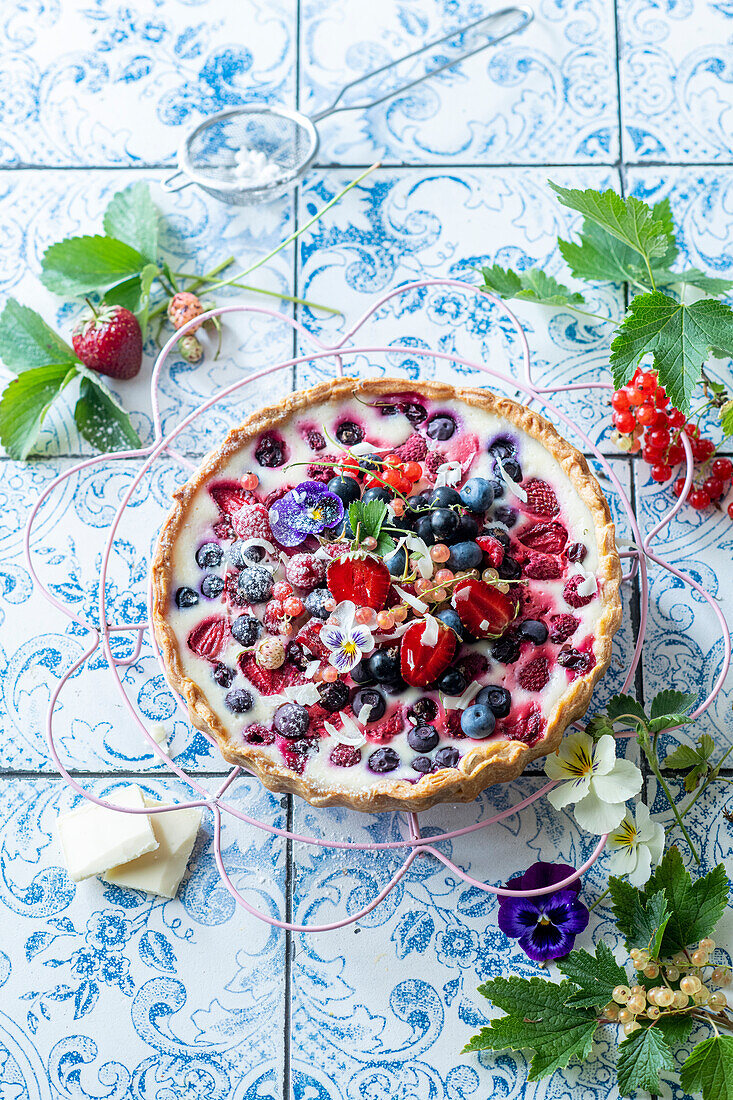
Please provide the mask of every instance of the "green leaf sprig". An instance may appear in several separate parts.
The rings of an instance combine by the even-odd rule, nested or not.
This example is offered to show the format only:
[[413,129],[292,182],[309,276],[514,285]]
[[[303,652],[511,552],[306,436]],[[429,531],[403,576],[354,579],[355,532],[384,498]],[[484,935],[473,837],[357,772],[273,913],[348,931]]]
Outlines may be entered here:
[[720,1032],[733,1032],[733,1016],[724,996],[710,988],[730,981],[730,968],[715,965],[709,958],[716,945],[709,939],[726,908],[730,885],[722,864],[694,882],[685,869],[678,849],[670,848],[643,890],[615,877],[609,881],[614,915],[636,971],[632,979],[603,940],[593,953],[577,949],[556,964],[564,980],[557,983],[540,978],[500,977],[480,985],[478,992],[505,1013],[480,1029],[469,1041],[463,1051],[527,1050],[532,1052],[529,1081],[538,1080],[574,1061],[588,1060],[598,1028],[623,1023],[625,1038],[619,1043],[616,1071],[621,1096],[660,1090],[662,1075],[676,1072],[679,1062],[674,1050],[689,1039],[694,1026],[706,1026],[714,1033],[698,1043],[679,1067],[681,1086],[707,1100],[733,1100],[733,1037]]

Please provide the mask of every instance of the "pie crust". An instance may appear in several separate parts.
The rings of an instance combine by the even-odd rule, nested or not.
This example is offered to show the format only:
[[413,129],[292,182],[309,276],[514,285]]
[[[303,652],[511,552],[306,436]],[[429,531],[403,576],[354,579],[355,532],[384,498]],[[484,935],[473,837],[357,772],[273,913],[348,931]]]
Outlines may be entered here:
[[[173,494],[175,503],[160,534],[152,564],[152,621],[169,684],[185,699],[192,725],[215,738],[225,760],[255,773],[270,791],[296,793],[315,806],[345,805],[364,812],[397,810],[420,811],[442,802],[469,802],[491,785],[516,779],[531,761],[557,750],[567,725],[585,714],[595,685],[610,663],[613,636],[621,621],[620,579],[621,569],[608,504],[583,455],[559,435],[551,423],[537,412],[483,388],[454,387],[440,382],[410,382],[404,379],[357,380],[343,377],[294,394],[249,416],[242,425],[230,431],[220,447],[208,455],[193,477]],[[173,546],[187,523],[192,501],[198,491],[223,471],[229,460],[246,444],[269,429],[284,430],[293,416],[313,405],[335,402],[357,395],[371,398],[408,391],[434,401],[454,400],[496,414],[540,443],[559,463],[593,518],[598,556],[597,582],[600,605],[594,636],[595,667],[570,683],[547,718],[546,733],[533,745],[510,740],[473,741],[455,768],[446,768],[421,776],[419,782],[379,776],[364,790],[340,789],[336,782],[325,788],[270,757],[260,746],[236,743],[208,702],[204,689],[185,673],[179,643],[167,617],[175,587],[172,562]]]

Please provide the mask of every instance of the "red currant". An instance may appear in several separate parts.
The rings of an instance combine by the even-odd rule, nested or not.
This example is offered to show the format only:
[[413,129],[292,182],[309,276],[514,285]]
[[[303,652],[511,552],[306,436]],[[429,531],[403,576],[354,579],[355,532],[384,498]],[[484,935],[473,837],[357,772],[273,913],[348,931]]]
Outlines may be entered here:
[[636,406],[640,405],[644,402],[647,395],[638,388],[634,387],[629,390],[629,400],[631,405]]
[[629,434],[634,428],[636,423],[633,413],[629,411],[614,414],[613,421],[616,428],[623,434]]
[[624,389],[620,389],[612,394],[611,400],[611,404],[615,412],[623,412],[629,410],[629,398],[628,394]]
[[661,451],[665,451],[670,443],[670,433],[665,429],[656,429],[647,434],[648,445]]
[[636,383],[636,388],[645,396],[651,396],[655,394],[657,390],[657,378],[655,374],[651,372],[643,372]]
[[407,462],[403,467],[403,473],[405,477],[409,479],[411,483],[419,481],[422,475],[422,469],[419,463],[415,462]]
[[639,423],[645,426],[649,426],[653,424],[657,415],[652,404],[645,401],[637,410],[637,418]]
[[700,454],[700,461],[706,461],[712,456],[715,450],[715,446],[711,440],[702,438],[697,441],[697,447],[692,450]]
[[731,519],[733,519],[733,502],[732,502],[728,505],[727,510],[728,514]]
[[644,447],[642,451],[642,459],[650,465],[654,465],[662,460],[664,456],[663,452],[653,448],[648,447]]
[[658,408],[662,409],[666,407],[667,403],[667,395],[665,389],[662,387],[658,387],[655,398],[655,402]]
[[668,414],[662,410],[657,412],[652,426],[656,429],[666,429],[670,427]]
[[679,444],[671,444],[667,453],[667,460],[669,464],[674,466],[679,464],[684,460],[685,456],[684,448]]
[[652,479],[656,482],[666,482],[671,476],[671,467],[663,463],[653,465],[650,472]]
[[730,480],[733,475],[733,462],[727,458],[716,458],[712,464],[712,472],[714,476],[725,481]]
[[685,416],[681,411],[673,407],[668,414],[670,427],[680,428],[685,425]]
[[679,498],[681,496],[684,489],[685,482],[685,478],[679,478],[674,481],[673,489],[674,495]]
[[704,482],[702,487],[708,494],[711,500],[718,500],[725,493],[725,485],[723,481],[715,477],[709,477]]
[[710,498],[707,492],[701,488],[695,488],[690,492],[688,500],[691,506],[697,510],[702,510],[708,507],[710,503]]
[[692,439],[696,439],[700,437],[700,432],[699,427],[695,424],[691,422],[684,423],[683,429],[685,433],[688,437]]

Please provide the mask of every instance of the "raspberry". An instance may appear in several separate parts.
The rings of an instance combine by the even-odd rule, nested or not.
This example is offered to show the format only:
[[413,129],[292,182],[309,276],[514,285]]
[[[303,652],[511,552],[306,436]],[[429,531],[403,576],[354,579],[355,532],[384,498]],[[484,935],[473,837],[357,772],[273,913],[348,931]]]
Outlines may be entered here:
[[546,657],[540,655],[521,666],[517,673],[517,681],[522,688],[529,692],[539,692],[549,683],[549,665]]
[[524,575],[529,578],[541,580],[550,579],[556,579],[560,577],[562,573],[561,565],[557,559],[545,554],[537,554],[533,553],[524,567]]
[[566,641],[577,629],[580,624],[580,620],[573,616],[568,614],[561,614],[559,615],[553,615],[550,621],[550,627],[549,640],[556,644],[560,644]]
[[442,451],[436,449],[427,453],[424,460],[425,465],[429,475],[434,479],[440,466],[446,462],[446,457]]
[[226,573],[225,582],[225,594],[227,602],[230,606],[239,608],[245,606],[247,602],[245,597],[239,588],[238,581],[238,573]]
[[468,684],[469,683],[479,678],[488,671],[488,660],[484,655],[476,652],[469,652],[457,663]]
[[237,535],[242,539],[256,538],[272,540],[272,533],[268,517],[268,511],[264,504],[244,504],[232,518],[232,525]]
[[275,733],[258,723],[253,723],[243,729],[243,738],[246,743],[254,745],[268,745],[273,743],[275,739]]
[[351,767],[359,763],[361,759],[361,753],[359,749],[353,746],[342,744],[337,744],[331,752],[329,758],[331,764],[338,767]]
[[339,731],[343,724],[339,714],[336,712],[330,712],[319,704],[314,704],[309,708],[310,714],[309,736],[316,738],[322,738],[328,735],[324,724],[326,722]]
[[551,517],[559,513],[560,507],[554,491],[545,481],[531,477],[523,486],[527,494],[526,508],[535,515]]
[[393,452],[397,456],[401,462],[421,462],[426,457],[428,450],[426,441],[418,432],[414,432],[408,439]]
[[309,479],[321,482],[326,483],[336,476],[336,472],[333,465],[322,465],[321,462],[326,462],[335,463],[339,460],[333,455],[323,455],[318,463],[312,463],[307,466],[307,475]]
[[329,543],[324,543],[321,545],[330,558],[336,558],[340,557],[346,553],[349,547],[342,541],[336,541]]
[[234,532],[229,518],[224,516],[213,525],[213,530],[216,536],[221,539],[229,539],[234,537]]
[[311,553],[298,553],[289,558],[285,564],[285,570],[286,576],[291,585],[310,592],[324,581],[326,574],[326,562]]
[[391,716],[378,723],[371,726],[366,733],[367,740],[379,744],[385,744],[392,740],[395,736],[403,730],[404,724],[404,708],[400,705]]
[[492,567],[496,568],[503,563],[505,549],[497,539],[490,535],[484,535],[477,538],[476,542],[487,557]]
[[316,747],[315,741],[305,738],[289,741],[283,738],[279,738],[278,743],[285,765],[297,774],[303,774],[309,755]]
[[324,449],[326,445],[325,437],[319,432],[315,430],[309,430],[306,436],[306,440],[310,448],[315,451],[320,451]]
[[563,596],[567,604],[574,608],[579,608],[587,605],[593,600],[595,593],[588,596],[578,596],[577,589],[583,578],[579,574],[569,578],[564,587],[563,592]]
[[517,740],[530,745],[534,744],[543,734],[546,726],[546,722],[537,706],[532,704],[527,713],[510,722],[506,722],[503,726],[503,735],[510,740]]
[[564,525],[556,521],[542,521],[522,530],[516,537],[524,546],[539,553],[548,554],[556,554],[561,552],[566,545],[568,534]]

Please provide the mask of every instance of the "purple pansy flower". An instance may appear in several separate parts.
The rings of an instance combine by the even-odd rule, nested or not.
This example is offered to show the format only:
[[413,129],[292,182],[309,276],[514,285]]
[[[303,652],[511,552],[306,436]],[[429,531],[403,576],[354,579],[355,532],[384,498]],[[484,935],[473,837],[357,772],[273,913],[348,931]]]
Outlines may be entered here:
[[272,504],[268,514],[272,531],[275,538],[281,545],[289,547],[299,545],[310,535],[318,534],[329,528],[335,527],[343,518],[344,508],[342,500],[321,482],[310,480],[301,483]]
[[[530,959],[538,962],[564,957],[572,949],[576,936],[586,928],[590,912],[579,899],[580,884],[578,880],[555,893],[528,897],[501,897],[498,915],[498,926],[509,938],[517,938],[520,946]],[[506,884],[508,889],[521,890],[536,890],[560,882],[574,872],[572,867],[537,861],[523,874],[512,877]]]

